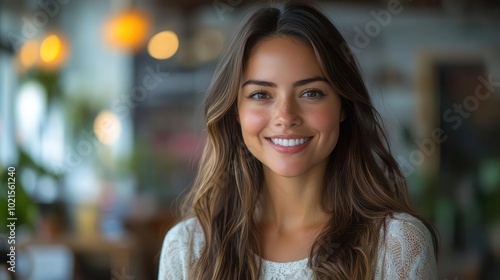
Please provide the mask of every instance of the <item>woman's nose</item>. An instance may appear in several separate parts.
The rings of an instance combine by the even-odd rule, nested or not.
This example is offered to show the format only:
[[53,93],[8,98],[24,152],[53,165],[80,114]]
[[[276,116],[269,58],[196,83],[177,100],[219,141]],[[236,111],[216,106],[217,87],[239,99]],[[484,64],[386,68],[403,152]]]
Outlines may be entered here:
[[278,101],[277,100],[274,110],[274,116],[273,121],[274,125],[283,128],[287,128],[300,125],[302,122],[299,112],[298,104],[295,103],[297,102],[291,99],[293,98],[290,98]]

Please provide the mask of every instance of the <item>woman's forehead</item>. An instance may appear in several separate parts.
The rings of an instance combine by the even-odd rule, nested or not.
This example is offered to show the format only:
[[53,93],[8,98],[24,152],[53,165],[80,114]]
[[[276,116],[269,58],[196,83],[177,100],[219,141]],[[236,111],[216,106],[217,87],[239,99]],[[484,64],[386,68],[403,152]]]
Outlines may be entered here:
[[252,50],[246,62],[246,67],[243,76],[247,79],[257,79],[290,80],[302,79],[307,76],[324,76],[321,68],[318,62],[314,51],[311,47],[299,40],[286,37],[274,37],[259,41]]

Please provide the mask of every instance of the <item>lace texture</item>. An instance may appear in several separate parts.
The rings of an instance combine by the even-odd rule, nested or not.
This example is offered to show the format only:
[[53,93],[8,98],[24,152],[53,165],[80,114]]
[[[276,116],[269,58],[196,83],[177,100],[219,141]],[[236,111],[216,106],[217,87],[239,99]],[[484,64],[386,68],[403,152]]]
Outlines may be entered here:
[[[437,269],[431,235],[425,226],[417,219],[409,214],[399,213],[386,221],[387,227],[385,238],[381,238],[381,243],[377,252],[378,256],[374,279],[437,279]],[[189,269],[199,257],[205,242],[201,227],[195,218],[190,218],[174,226],[166,235],[162,249],[159,268],[159,280],[182,279],[187,279]],[[263,260],[262,267],[261,280],[278,280],[313,279],[313,273],[307,266],[308,259],[283,263]]]

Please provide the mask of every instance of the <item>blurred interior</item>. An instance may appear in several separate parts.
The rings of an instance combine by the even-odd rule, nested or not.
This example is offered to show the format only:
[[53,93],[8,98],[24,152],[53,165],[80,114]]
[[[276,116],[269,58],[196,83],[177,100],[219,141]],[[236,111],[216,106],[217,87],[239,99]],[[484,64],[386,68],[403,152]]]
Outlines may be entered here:
[[[88,1],[66,0],[0,0],[0,206],[0,279],[156,279],[159,253],[164,235],[177,219],[179,201],[192,182],[204,139],[203,109],[201,105],[219,56],[245,12],[255,2],[239,0],[154,0],[138,1],[124,0]],[[493,0],[376,0],[320,1],[357,56],[373,100],[385,123],[393,153],[400,164],[408,182],[411,198],[418,211],[435,225],[440,234],[439,279],[500,279],[500,2]],[[7,218],[7,191],[3,188],[10,165],[16,168],[17,265],[16,274],[8,273],[6,262],[8,229],[3,226]]]

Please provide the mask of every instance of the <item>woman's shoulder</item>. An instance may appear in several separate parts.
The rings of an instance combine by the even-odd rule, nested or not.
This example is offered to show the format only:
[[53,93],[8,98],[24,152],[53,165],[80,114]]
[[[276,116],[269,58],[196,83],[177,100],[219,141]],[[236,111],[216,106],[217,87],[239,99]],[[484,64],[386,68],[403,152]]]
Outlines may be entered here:
[[201,227],[197,219],[193,217],[179,222],[168,231],[165,236],[162,248],[159,269],[159,279],[187,279],[189,269],[200,255],[202,249],[204,245],[204,239]]
[[426,238],[432,239],[429,230],[421,220],[410,214],[406,213],[394,213],[393,215],[387,218],[386,223],[386,232],[390,234],[402,235],[417,235],[423,239],[428,239]]
[[196,217],[191,217],[177,223],[167,232],[166,236],[178,237],[182,237],[188,235],[193,234],[199,231],[202,231],[201,227]]
[[399,276],[404,275],[403,279],[436,279],[437,274],[436,261],[434,251],[433,239],[430,231],[422,221],[411,214],[403,213],[396,213],[386,219],[385,237],[381,239],[381,246],[379,249],[379,261],[377,269],[378,279],[398,279]]
[[180,248],[184,248],[191,247],[191,249],[200,249],[204,242],[204,237],[202,229],[196,217],[191,217],[180,222],[173,226],[166,234],[164,241],[164,246],[168,245],[171,247]]
[[166,234],[163,242],[162,253],[169,256],[183,256],[186,258],[190,259],[190,262],[199,257],[204,245],[204,235],[201,226],[195,217],[191,217],[178,223],[171,228]]
[[414,249],[416,252],[424,247],[433,247],[433,239],[430,231],[422,221],[413,215],[406,213],[396,213],[386,219],[385,237],[384,240],[386,245],[397,246],[401,246]]

